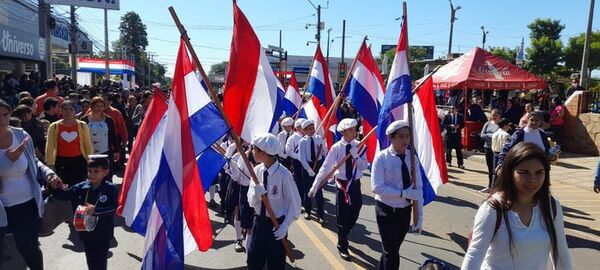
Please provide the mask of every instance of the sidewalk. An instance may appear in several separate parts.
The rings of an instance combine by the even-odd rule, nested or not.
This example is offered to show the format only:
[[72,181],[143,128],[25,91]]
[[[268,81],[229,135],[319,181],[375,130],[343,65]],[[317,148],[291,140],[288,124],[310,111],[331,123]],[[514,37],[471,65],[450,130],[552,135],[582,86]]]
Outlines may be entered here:
[[[574,153],[568,153],[562,152],[559,158],[558,164],[552,165],[551,176],[552,181],[560,182],[561,183],[588,191],[592,191],[594,177],[599,157],[590,156]],[[463,151],[463,156],[468,160],[485,164],[485,157],[483,153],[471,151]],[[455,160],[455,155],[453,155],[453,159]]]

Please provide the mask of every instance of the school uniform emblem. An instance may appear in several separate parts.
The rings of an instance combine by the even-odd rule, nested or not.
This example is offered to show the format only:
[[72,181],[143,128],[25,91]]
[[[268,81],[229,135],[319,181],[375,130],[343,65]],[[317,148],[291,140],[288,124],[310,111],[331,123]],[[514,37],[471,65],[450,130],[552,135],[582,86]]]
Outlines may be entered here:
[[101,195],[98,200],[103,203],[107,201],[107,196],[105,195]]
[[273,185],[271,189],[271,197],[274,197],[275,198],[280,196],[280,192],[278,187],[277,185]]

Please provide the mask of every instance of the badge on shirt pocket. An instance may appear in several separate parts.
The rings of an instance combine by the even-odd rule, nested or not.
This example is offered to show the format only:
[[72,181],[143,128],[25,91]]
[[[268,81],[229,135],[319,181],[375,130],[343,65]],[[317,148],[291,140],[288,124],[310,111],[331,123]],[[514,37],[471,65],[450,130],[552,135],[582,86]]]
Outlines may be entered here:
[[278,185],[273,185],[270,187],[269,196],[271,198],[280,198],[281,196],[281,191]]

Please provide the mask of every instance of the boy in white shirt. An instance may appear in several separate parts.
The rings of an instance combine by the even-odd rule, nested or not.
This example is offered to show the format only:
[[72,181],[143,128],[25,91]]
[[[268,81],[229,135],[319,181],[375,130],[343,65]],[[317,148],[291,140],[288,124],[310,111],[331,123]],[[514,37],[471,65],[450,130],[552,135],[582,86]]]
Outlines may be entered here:
[[[313,121],[309,119],[302,124],[302,127],[306,135],[299,141],[299,157],[303,170],[303,189],[304,200],[303,202],[305,213],[303,217],[309,221],[312,209],[312,199],[307,196],[308,191],[313,184],[316,175],[315,171],[318,171],[322,163],[322,159],[327,155],[327,147],[325,142],[321,136],[315,134],[315,126]],[[318,190],[315,195],[315,199],[317,210],[317,219],[319,223],[323,223],[324,211],[324,200],[322,190]]]

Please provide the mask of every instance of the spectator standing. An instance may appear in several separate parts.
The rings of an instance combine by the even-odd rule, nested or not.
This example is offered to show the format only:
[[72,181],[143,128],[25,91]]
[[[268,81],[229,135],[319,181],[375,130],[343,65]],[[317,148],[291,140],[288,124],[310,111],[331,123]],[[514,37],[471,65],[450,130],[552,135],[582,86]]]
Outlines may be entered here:
[[446,115],[441,125],[447,130],[446,145],[446,161],[451,168],[452,155],[451,154],[452,150],[455,150],[457,158],[458,167],[464,169],[462,152],[461,145],[461,131],[464,125],[463,114],[458,113],[457,109],[458,105],[452,107],[450,113]]
[[[493,134],[492,139],[491,147],[494,154],[493,157],[493,166],[495,169],[498,165],[498,159],[503,147],[505,143],[507,143],[510,138],[510,134],[508,132],[511,127],[510,123],[507,119],[503,118],[498,122],[499,129]],[[488,187],[490,190],[493,188],[496,175],[494,171],[494,176],[491,183],[488,183]]]
[[46,135],[43,127],[41,123],[37,118],[33,117],[33,109],[26,105],[19,105],[13,111],[12,115],[17,118],[21,119],[21,126],[30,136],[34,145],[34,151],[39,160],[44,160],[44,152],[46,141]]
[[500,111],[494,108],[491,113],[491,119],[485,123],[481,131],[480,136],[484,142],[485,158],[488,170],[488,186],[480,191],[483,192],[489,192],[493,180],[494,172],[494,158],[493,160],[494,153],[492,150],[492,137],[495,132],[499,129]]
[[549,113],[550,115],[550,121],[551,129],[558,144],[561,144],[562,140],[563,133],[564,117],[564,111],[565,109],[561,100],[557,98],[552,98],[552,108]]
[[46,99],[50,97],[52,97],[58,99],[59,105],[60,106],[64,102],[64,98],[60,97],[58,94],[59,87],[56,81],[51,79],[49,79],[44,82],[44,88],[46,89],[46,93],[43,94],[39,96],[35,99],[35,103],[36,105],[34,113],[36,116],[40,115],[43,111],[44,105],[43,105]]
[[40,116],[40,120],[46,120],[51,123],[53,123],[59,120],[60,107],[59,106],[59,100],[55,98],[51,97],[45,99],[43,106],[44,111],[43,112]]
[[527,103],[525,106],[525,111],[519,121],[519,127],[521,128],[523,128],[528,125],[526,124],[528,123],[529,115],[534,111],[532,103]]

